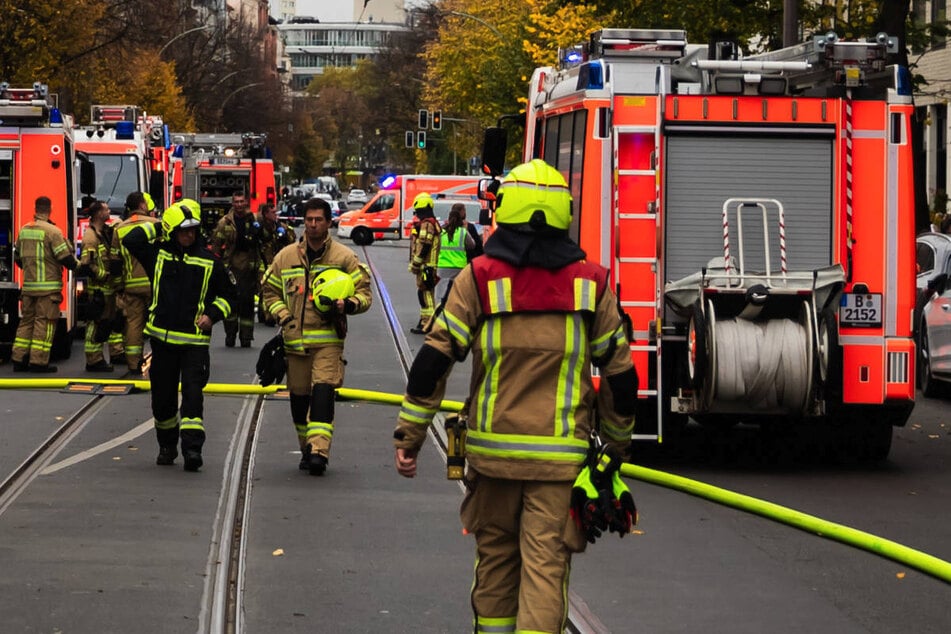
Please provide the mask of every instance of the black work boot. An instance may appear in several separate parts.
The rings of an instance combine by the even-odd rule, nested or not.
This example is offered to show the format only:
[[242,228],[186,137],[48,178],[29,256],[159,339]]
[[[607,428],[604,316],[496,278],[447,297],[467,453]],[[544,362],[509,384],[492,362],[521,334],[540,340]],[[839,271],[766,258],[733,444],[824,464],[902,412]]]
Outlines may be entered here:
[[12,361],[13,372],[29,372],[29,361],[25,359],[21,361]]
[[114,367],[111,363],[101,360],[93,364],[86,363],[86,372],[114,372]]
[[34,373],[56,373],[58,370],[57,366],[48,364],[38,364],[30,363],[28,367],[28,371]]
[[156,465],[165,466],[173,465],[175,460],[178,456],[178,452],[176,446],[160,446],[160,450],[156,460]]
[[309,445],[304,445],[301,450],[301,458],[299,464],[299,470],[304,471],[309,471],[310,467],[310,461],[311,449]]
[[226,338],[225,345],[230,348],[235,347],[236,337],[232,335],[226,335]]
[[184,460],[184,470],[192,472],[196,472],[202,467],[203,463],[201,450],[205,439],[205,433],[201,430],[189,429],[181,430],[181,447]]
[[322,476],[326,471],[328,464],[328,458],[322,454],[316,453],[311,453],[309,457],[309,462],[308,466],[310,475],[315,476]]

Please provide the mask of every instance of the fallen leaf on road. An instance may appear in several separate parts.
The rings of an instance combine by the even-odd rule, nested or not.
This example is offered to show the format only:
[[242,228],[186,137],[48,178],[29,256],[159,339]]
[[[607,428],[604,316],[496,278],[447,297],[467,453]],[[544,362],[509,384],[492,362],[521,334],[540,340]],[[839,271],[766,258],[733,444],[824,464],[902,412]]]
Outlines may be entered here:
[[272,556],[283,556],[284,554],[284,550],[280,548],[278,548],[272,552]]
[[896,576],[898,579],[902,579],[905,577],[906,573],[902,572],[900,572],[896,574]]

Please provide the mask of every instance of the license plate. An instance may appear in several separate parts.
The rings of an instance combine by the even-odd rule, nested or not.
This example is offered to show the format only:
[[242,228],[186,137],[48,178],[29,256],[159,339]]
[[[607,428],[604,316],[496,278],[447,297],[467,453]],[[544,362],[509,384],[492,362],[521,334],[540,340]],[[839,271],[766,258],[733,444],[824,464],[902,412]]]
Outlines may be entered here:
[[882,325],[882,294],[843,294],[840,299],[839,314],[839,321],[841,326],[858,327],[876,327]]

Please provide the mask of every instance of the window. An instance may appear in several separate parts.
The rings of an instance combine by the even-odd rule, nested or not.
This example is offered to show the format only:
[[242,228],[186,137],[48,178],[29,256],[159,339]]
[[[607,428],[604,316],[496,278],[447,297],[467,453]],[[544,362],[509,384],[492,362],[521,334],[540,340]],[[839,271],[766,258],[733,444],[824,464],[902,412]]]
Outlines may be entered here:
[[916,258],[917,266],[917,273],[920,274],[931,272],[934,268],[935,264],[935,250],[929,245],[927,243],[919,242],[917,246]]

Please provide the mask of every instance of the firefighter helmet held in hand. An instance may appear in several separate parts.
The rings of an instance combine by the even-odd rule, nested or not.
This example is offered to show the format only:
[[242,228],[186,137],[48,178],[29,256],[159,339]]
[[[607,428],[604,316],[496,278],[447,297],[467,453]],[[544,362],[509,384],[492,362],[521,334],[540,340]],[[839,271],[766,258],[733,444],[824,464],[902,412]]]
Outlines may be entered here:
[[433,197],[428,193],[423,192],[417,195],[416,196],[413,201],[413,205],[414,211],[426,208],[432,209],[434,206]]
[[543,220],[548,227],[565,230],[570,226],[572,214],[572,200],[566,181],[559,172],[539,158],[512,168],[501,182],[498,193],[498,205],[496,211],[496,221],[501,224],[522,225],[531,225],[533,229]]
[[328,312],[336,300],[346,299],[354,295],[355,289],[353,281],[350,275],[340,269],[328,269],[323,271],[314,278],[312,285],[312,294],[316,309],[320,312]]
[[165,240],[170,240],[173,232],[178,229],[184,229],[196,227],[200,226],[200,208],[198,204],[190,200],[186,199],[174,204],[164,211],[162,218],[162,224],[163,236]]

